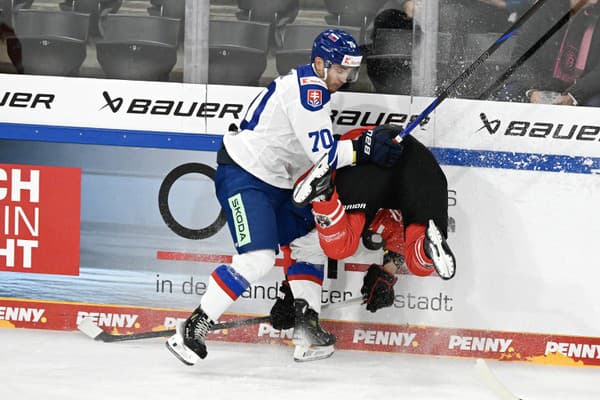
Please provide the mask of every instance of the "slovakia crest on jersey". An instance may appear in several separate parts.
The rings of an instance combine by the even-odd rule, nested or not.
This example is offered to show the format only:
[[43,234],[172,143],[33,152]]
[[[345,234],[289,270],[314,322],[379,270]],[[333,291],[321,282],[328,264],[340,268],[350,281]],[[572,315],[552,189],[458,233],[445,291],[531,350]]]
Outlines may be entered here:
[[322,104],[322,91],[318,89],[309,89],[307,92],[307,104],[315,108],[321,106]]

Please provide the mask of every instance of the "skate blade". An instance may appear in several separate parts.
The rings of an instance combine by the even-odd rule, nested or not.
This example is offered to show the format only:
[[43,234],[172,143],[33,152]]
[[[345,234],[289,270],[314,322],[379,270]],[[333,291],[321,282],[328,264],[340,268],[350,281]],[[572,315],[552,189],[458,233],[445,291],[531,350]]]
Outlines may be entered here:
[[168,339],[165,345],[169,351],[183,363],[189,366],[193,366],[201,358],[186,346],[184,345],[182,336],[177,333]]
[[453,279],[456,271],[455,265],[455,258],[449,249],[444,248],[444,239],[440,232],[435,225],[432,220],[429,220],[429,225],[427,229],[427,234],[433,244],[430,248],[431,258],[434,264],[434,268],[439,276],[445,280]]
[[329,346],[296,346],[294,352],[294,361],[299,362],[303,362],[319,360],[324,359],[331,357],[335,350],[333,345]]

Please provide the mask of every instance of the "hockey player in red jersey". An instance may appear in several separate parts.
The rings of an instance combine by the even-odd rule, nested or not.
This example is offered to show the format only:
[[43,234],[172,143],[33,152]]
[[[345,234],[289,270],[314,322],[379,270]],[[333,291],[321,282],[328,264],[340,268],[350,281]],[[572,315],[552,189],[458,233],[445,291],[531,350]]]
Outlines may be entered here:
[[[384,169],[370,164],[337,170],[334,185],[331,172],[327,171],[319,176],[312,174],[318,166],[311,170],[300,184],[304,183],[306,188],[310,188],[310,195],[305,196],[312,204],[320,245],[327,256],[334,259],[342,259],[354,255],[362,238],[366,248],[376,249],[377,245],[373,239],[374,235],[380,236],[385,251],[382,265],[372,264],[364,277],[361,292],[367,310],[374,312],[378,309],[393,305],[394,295],[395,274],[404,263],[409,272],[418,276],[427,276],[436,271],[441,278],[450,279],[454,276],[456,265],[455,258],[446,241],[448,221],[447,180],[433,154],[422,144],[409,135],[401,143],[402,151],[399,161],[392,168]],[[273,326],[277,329],[292,328],[294,316],[289,306],[299,287],[303,292],[303,297],[320,301],[320,286],[310,282],[302,282],[301,278],[288,276],[292,290],[283,289],[285,296],[277,301],[271,312]],[[390,125],[357,129],[348,133],[341,139],[351,139],[363,134],[368,136],[382,134],[394,137],[399,133],[399,128]],[[310,290],[317,291],[315,295],[306,295]]]
[[[330,185],[319,193],[313,191],[313,196],[327,197],[326,200],[311,202],[321,246],[329,258],[340,259],[348,257],[356,252],[365,227],[372,225],[371,229],[376,231],[383,230],[383,237],[388,236],[388,240],[403,233],[404,239],[403,252],[408,270],[419,277],[429,275],[435,270],[442,279],[451,279],[455,272],[455,258],[447,243],[447,179],[432,153],[412,136],[407,136],[402,143],[402,154],[398,163],[392,168],[386,170],[373,166],[356,167],[338,171],[335,180],[335,187]],[[347,133],[343,138],[351,139],[364,133],[374,135],[393,135],[401,130],[393,126],[387,125],[374,128],[361,128]],[[320,180],[319,186],[325,187],[324,181],[332,181],[326,174]],[[385,250],[399,253],[398,249],[390,248]],[[398,210],[400,214],[393,214],[388,210]]]

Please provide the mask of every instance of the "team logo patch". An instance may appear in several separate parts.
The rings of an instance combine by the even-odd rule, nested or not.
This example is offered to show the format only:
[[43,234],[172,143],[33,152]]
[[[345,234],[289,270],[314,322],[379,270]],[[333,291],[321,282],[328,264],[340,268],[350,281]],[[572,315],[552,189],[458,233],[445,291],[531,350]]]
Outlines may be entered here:
[[244,204],[241,195],[239,193],[227,199],[230,207],[235,228],[235,231],[237,240],[235,244],[236,247],[241,247],[252,242],[247,215],[246,214]]
[[309,105],[316,108],[322,105],[322,91],[317,89],[311,89],[307,91],[307,101],[308,105]]
[[332,222],[328,215],[316,214],[314,214],[316,224],[321,227],[324,228],[331,226]]

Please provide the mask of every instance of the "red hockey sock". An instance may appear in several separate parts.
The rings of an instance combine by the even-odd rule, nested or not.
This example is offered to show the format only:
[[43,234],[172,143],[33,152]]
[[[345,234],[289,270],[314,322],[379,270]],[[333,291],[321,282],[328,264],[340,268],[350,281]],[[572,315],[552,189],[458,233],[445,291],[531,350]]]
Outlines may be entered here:
[[416,276],[427,276],[434,272],[432,260],[426,255],[424,245],[426,225],[412,224],[406,228],[405,235],[405,258],[408,269]]

